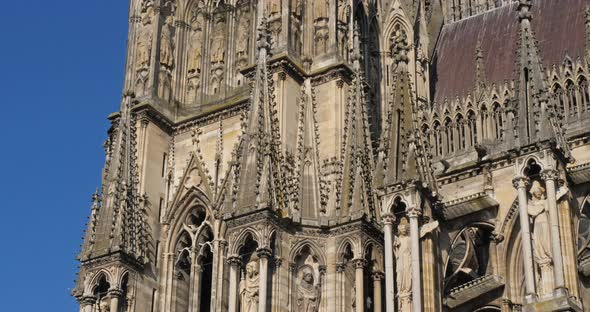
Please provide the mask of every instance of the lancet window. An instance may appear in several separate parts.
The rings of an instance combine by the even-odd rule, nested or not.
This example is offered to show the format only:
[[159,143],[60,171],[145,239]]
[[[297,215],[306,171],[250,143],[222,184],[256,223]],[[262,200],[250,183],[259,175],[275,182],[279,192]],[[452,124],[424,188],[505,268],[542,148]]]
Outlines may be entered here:
[[477,145],[479,141],[478,142],[478,137],[476,121],[476,116],[474,112],[470,110],[467,114],[467,125],[469,130],[470,144],[472,147]]
[[561,116],[565,116],[565,96],[562,87],[558,84],[557,83],[554,87],[553,91],[555,99],[556,109],[557,114]]
[[444,122],[445,136],[445,142],[446,150],[445,148],[446,153],[450,154],[454,153],[454,140],[453,129],[453,125],[450,118],[448,117],[447,117]]
[[499,140],[503,139],[504,135],[504,113],[499,103],[495,102],[493,106],[493,120],[494,122],[493,127],[493,131],[495,135],[495,139]]
[[210,311],[211,305],[212,271],[213,261],[213,255],[211,242],[213,241],[213,234],[210,226],[206,220],[207,216],[206,209],[202,206],[197,206],[189,211],[184,220],[181,231],[176,243],[175,252],[174,274],[175,310],[179,312],[198,311]]
[[571,80],[568,80],[566,84],[567,94],[567,107],[568,113],[567,111],[568,118],[574,118],[577,116],[578,108],[577,94],[577,90],[574,84]]
[[457,114],[455,121],[455,123],[457,131],[458,149],[461,150],[465,150],[467,141],[466,134],[466,127],[465,120],[462,114]]
[[579,89],[580,99],[581,109],[587,112],[590,112],[590,92],[588,82],[586,78],[585,77],[581,77],[579,81]]

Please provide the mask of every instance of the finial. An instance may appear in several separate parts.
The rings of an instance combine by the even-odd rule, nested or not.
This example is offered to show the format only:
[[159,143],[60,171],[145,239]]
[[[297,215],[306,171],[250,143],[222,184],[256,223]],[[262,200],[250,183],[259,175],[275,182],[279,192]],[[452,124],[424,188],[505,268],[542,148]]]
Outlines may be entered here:
[[531,0],[519,0],[518,8],[519,16],[519,21],[523,22],[524,21],[530,22],[531,18],[532,18],[531,11],[532,3],[531,5]]
[[96,190],[92,195],[92,204],[91,209],[94,210],[98,209],[100,205],[101,199],[100,197],[98,188],[96,188]]
[[353,63],[360,66],[357,62],[360,62],[361,57],[360,46],[360,28],[357,22],[354,24],[353,37],[351,59]]
[[269,32],[267,19],[264,15],[261,20],[260,25],[258,28],[258,32],[257,45],[259,50],[265,49],[268,54],[270,51],[271,44],[270,41],[270,32]]

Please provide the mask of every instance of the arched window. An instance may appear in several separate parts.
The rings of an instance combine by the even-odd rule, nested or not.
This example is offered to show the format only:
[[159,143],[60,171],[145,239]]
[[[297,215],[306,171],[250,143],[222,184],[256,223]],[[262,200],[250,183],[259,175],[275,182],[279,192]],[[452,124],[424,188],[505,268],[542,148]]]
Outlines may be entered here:
[[445,134],[445,138],[446,152],[450,154],[455,152],[454,151],[454,143],[453,126],[450,118],[446,116],[444,123]]
[[482,140],[484,140],[492,137],[489,134],[489,114],[486,106],[485,105],[481,107],[480,114],[481,135]]
[[456,121],[455,122],[458,136],[457,141],[458,139],[458,150],[465,150],[466,148],[466,131],[465,129],[466,127],[464,118],[462,114],[458,114],[456,117]]
[[585,77],[581,77],[579,81],[579,88],[580,92],[579,93],[580,95],[581,109],[587,111],[585,112],[590,112],[590,92],[588,82]]
[[432,128],[434,137],[434,142],[435,142],[434,146],[436,153],[434,153],[438,156],[442,156],[443,154],[443,143],[441,130],[441,126],[439,121],[435,121]]
[[478,144],[477,132],[476,117],[475,113],[473,111],[469,111],[467,114],[467,123],[469,131],[470,141],[470,146],[474,146]]
[[565,100],[564,93],[562,87],[558,84],[557,83],[554,87],[553,91],[555,99],[556,105],[556,111],[560,116],[564,116],[565,108]]
[[566,84],[567,93],[568,113],[568,117],[570,118],[574,118],[577,116],[578,110],[577,91],[574,84],[571,80],[568,80]]
[[[214,237],[212,230],[207,222],[207,212],[205,207],[199,205],[191,209],[185,216],[182,223],[182,228],[176,241],[175,247],[176,259],[174,263],[174,271],[172,284],[175,292],[174,303],[174,307],[175,311],[182,312],[192,310],[191,306],[199,306],[201,311],[210,311],[211,305],[212,273],[213,255],[211,249],[211,243]],[[199,281],[195,284],[193,281]]]
[[493,108],[494,124],[494,128],[493,130],[495,134],[495,139],[499,139],[498,140],[503,138],[504,126],[504,121],[503,112],[499,103],[495,102]]

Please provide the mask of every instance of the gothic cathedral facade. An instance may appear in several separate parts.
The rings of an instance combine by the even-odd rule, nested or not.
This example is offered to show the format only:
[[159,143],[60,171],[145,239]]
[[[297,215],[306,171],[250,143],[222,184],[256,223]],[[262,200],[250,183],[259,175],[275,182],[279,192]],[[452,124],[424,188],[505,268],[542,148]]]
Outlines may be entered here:
[[120,110],[110,115],[101,188],[94,194],[81,252],[78,279],[73,294],[83,312],[251,312],[590,311],[590,2],[579,0],[130,0],[126,72]]

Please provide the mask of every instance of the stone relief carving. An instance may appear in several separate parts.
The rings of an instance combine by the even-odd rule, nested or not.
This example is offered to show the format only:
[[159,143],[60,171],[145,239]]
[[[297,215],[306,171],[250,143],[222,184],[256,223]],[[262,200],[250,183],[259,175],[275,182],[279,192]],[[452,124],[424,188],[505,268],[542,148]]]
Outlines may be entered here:
[[329,19],[328,14],[329,2],[324,0],[319,1],[314,1],[314,21],[315,31],[314,35],[315,47],[315,54],[319,55],[323,54],[327,52],[328,41],[329,37],[328,21]]
[[407,219],[403,218],[398,226],[398,235],[394,243],[396,262],[396,267],[404,269],[397,269],[397,278],[396,282],[398,291],[398,299],[399,311],[402,312],[411,311],[411,295],[412,291],[411,270],[412,263],[411,262],[411,243],[409,235],[409,225]]
[[225,47],[225,40],[226,20],[222,13],[216,13],[214,19],[214,25],[212,30],[210,50],[211,58],[211,65],[210,90],[212,94],[218,93],[221,87],[224,73]]
[[241,11],[238,18],[237,29],[236,56],[236,67],[240,68],[247,65],[249,53],[250,45],[251,21],[251,13],[248,6]]
[[348,50],[349,22],[350,11],[350,7],[346,0],[338,0],[338,25],[337,23],[338,31],[338,44],[339,52],[342,57],[346,59],[347,58]]
[[293,51],[299,54],[301,53],[302,43],[302,19],[301,0],[290,0],[291,2],[290,9],[291,7],[291,23],[290,21],[291,32],[290,41]]
[[141,96],[146,93],[149,68],[150,64],[152,46],[153,28],[152,30],[153,9],[150,5],[146,7],[142,8],[141,17],[141,23],[138,30],[137,35],[136,60],[136,68],[137,72],[136,89],[137,96]]
[[320,289],[315,277],[316,273],[313,268],[309,265],[305,265],[299,268],[299,274],[297,285],[297,293],[296,312],[316,312],[319,310],[320,294]]
[[240,283],[240,312],[258,312],[259,290],[259,267],[258,258],[254,253],[245,267],[245,275],[244,279]]
[[162,26],[160,40],[160,53],[159,58],[160,65],[158,89],[158,94],[162,99],[169,100],[171,95],[171,87],[172,71],[174,64],[174,45],[173,38],[175,30],[173,25],[174,19],[174,7],[172,2],[166,2],[166,11],[164,15],[164,22]]
[[532,237],[533,253],[538,272],[538,279],[539,291],[541,296],[551,294],[552,290],[552,267],[550,227],[549,222],[547,206],[545,194],[545,189],[538,180],[533,181],[529,192],[530,196],[528,203],[528,212],[532,222]]
[[212,33],[211,40],[211,64],[218,64],[224,62],[225,54],[225,20],[223,16],[217,15],[215,18],[215,22]]
[[188,97],[187,102],[192,104],[196,102],[198,92],[201,86],[201,77],[203,45],[203,15],[199,12],[194,12],[191,21],[191,27],[188,56],[188,73],[187,88],[188,92],[187,97]]

